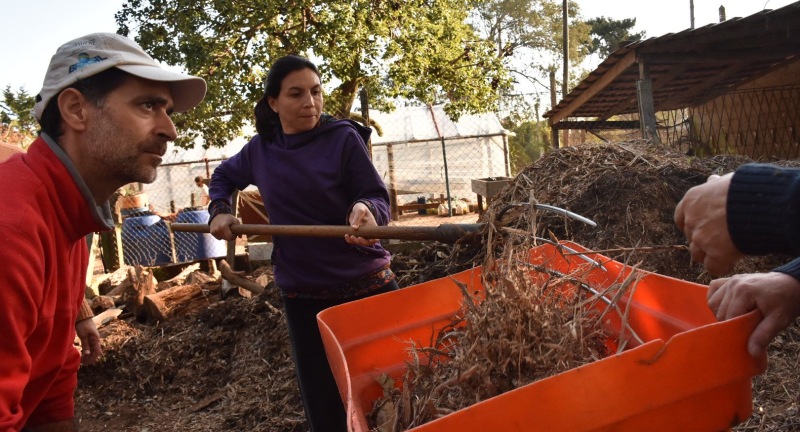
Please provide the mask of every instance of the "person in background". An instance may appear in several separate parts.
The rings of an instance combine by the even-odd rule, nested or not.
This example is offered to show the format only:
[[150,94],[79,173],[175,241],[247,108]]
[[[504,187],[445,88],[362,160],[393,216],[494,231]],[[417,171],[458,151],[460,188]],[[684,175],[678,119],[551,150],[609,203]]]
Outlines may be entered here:
[[198,203],[199,206],[206,207],[210,203],[209,188],[205,181],[205,178],[202,176],[197,176],[194,180],[197,187],[201,189],[200,195],[200,199]]
[[[317,67],[307,59],[296,56],[286,56],[275,61],[268,73],[265,93],[255,107],[257,135],[238,153],[218,166],[211,177],[210,231],[217,239],[234,240],[231,226],[240,223],[231,213],[231,194],[252,184],[258,187],[271,223],[281,225],[335,225],[348,224],[355,229],[367,225],[386,225],[389,221],[389,197],[384,184],[372,163],[365,144],[371,131],[350,120],[337,120],[323,113],[323,93]],[[390,255],[377,240],[347,235],[342,238],[285,237],[274,235],[273,267],[276,284],[281,291],[301,396],[311,431],[337,432],[347,430],[345,411],[325,353],[315,315],[324,309],[350,301],[397,289],[395,277],[390,268]]]
[[[676,206],[674,219],[687,238],[692,259],[703,264],[708,272],[717,276],[729,273],[737,260],[745,255],[762,255],[772,253],[782,253],[800,257],[800,169],[753,163],[743,165],[732,173],[721,176],[711,176],[706,183],[690,189]],[[730,319],[754,310],[760,311],[762,319],[749,338],[748,351],[754,358],[764,353],[771,340],[800,316],[800,258],[797,258],[767,273],[742,274],[710,281],[708,295],[709,305],[719,320]]]
[[100,337],[91,319],[82,319],[89,254],[85,237],[90,233],[114,228],[108,200],[119,187],[131,182],[153,182],[169,141],[176,139],[176,131],[169,114],[194,108],[204,98],[206,87],[203,79],[164,70],[131,39],[111,33],[93,33],[65,43],[53,54],[33,111],[42,131],[25,154],[17,154],[0,166],[0,230],[3,242],[0,259],[0,359],[0,431],[60,432],[75,431],[73,398],[81,356],[73,345],[76,334],[90,341],[83,346],[87,362],[97,359]]

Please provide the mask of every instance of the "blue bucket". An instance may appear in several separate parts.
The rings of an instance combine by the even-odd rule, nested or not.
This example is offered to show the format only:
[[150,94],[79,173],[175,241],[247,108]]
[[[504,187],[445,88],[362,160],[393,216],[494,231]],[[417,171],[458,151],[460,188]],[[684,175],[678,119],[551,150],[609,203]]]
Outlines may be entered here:
[[[176,253],[176,257],[179,262],[186,262],[203,259],[222,257],[226,256],[227,252],[227,246],[226,241],[217,239],[208,233],[174,232]],[[207,224],[209,219],[209,214],[207,210],[202,210],[184,211],[178,214],[176,221],[178,223],[194,223]]]
[[123,261],[127,265],[137,265],[151,266],[171,263],[171,245],[168,225],[158,216],[150,214],[141,216],[129,217],[123,221],[122,228]]

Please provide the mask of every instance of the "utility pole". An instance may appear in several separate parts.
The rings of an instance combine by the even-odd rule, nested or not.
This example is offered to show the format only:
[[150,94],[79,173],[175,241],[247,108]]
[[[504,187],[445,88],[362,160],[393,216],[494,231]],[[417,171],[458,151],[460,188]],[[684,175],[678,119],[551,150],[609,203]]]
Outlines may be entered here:
[[694,5],[694,0],[690,0],[690,29],[694,29],[695,27]]

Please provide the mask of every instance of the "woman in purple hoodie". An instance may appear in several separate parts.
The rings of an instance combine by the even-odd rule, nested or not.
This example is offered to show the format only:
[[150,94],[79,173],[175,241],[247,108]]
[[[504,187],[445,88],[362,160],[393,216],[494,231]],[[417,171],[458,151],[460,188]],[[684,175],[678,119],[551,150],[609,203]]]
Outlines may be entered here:
[[[275,62],[268,73],[265,93],[255,108],[257,135],[236,155],[222,163],[213,173],[210,184],[210,231],[216,238],[230,240],[236,238],[229,227],[240,222],[231,213],[231,194],[252,184],[258,187],[271,223],[278,225],[335,225],[348,224],[355,228],[366,225],[387,225],[390,219],[388,193],[369,156],[365,143],[372,131],[350,120],[336,120],[322,112],[323,95],[318,68],[306,58],[286,55]],[[377,240],[346,235],[342,238],[290,237],[274,236],[273,266],[276,284],[281,290],[301,395],[311,431],[346,431],[345,411],[325,354],[315,315],[326,308],[399,288],[389,267],[390,255]]]

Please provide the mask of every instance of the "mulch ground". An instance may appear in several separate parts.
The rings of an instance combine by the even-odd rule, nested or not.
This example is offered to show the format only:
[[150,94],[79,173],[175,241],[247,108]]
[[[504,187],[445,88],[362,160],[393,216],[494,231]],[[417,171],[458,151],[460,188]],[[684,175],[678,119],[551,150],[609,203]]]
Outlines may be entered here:
[[[206,294],[191,311],[159,324],[142,323],[124,315],[102,328],[105,356],[100,364],[80,369],[75,413],[83,431],[307,431],[296,384],[279,297],[273,288],[256,297],[221,300],[217,281],[204,286]],[[596,221],[595,228],[549,213],[537,214],[535,236],[570,240],[622,262],[641,263],[639,268],[678,278],[707,284],[712,278],[691,262],[684,239],[672,220],[675,205],[689,188],[705,181],[710,173],[731,171],[748,160],[740,157],[691,158],[654,146],[632,142],[554,150],[519,173],[505,190],[493,200],[482,221],[497,226],[531,230],[530,212],[517,203],[539,202],[564,208]],[[738,431],[777,431],[800,430],[798,363],[800,359],[800,331],[796,324],[774,341],[769,350],[769,370],[753,380],[753,415],[733,430]],[[395,254],[392,264],[402,288],[480,265],[492,252],[485,241],[487,232],[453,245],[429,243],[412,252]],[[770,256],[743,259],[735,269],[737,273],[766,271],[786,261],[790,257]],[[270,268],[253,269],[251,276],[269,275]]]

